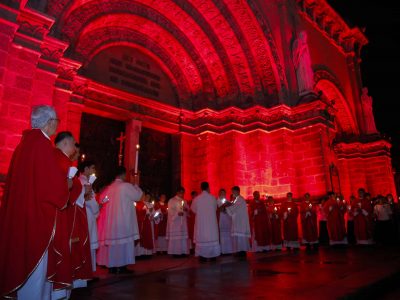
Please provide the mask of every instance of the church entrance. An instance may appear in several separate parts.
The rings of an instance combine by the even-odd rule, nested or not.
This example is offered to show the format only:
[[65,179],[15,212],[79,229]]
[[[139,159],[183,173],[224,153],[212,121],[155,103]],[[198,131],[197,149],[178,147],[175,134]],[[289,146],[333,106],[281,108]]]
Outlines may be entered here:
[[[139,138],[140,150],[139,155],[138,168],[140,176],[139,181],[141,188],[149,191],[156,197],[164,193],[169,197],[173,196],[175,191],[180,184],[180,136],[163,132],[145,127],[142,127]],[[112,182],[114,178],[114,170],[119,165],[120,153],[125,154],[125,147],[126,139],[121,144],[121,133],[125,138],[126,126],[125,122],[115,120],[98,116],[93,114],[83,113],[81,121],[80,137],[81,153],[85,160],[93,160],[96,165],[96,175],[98,178],[93,187],[98,190]],[[122,165],[126,158],[122,156]],[[135,153],[131,153],[128,155],[135,155]]]
[[91,114],[83,113],[82,115],[80,133],[80,151],[85,160],[90,160],[95,162],[97,179],[93,185],[96,190],[98,190],[112,182],[115,176],[115,170],[118,165],[120,143],[117,139],[121,134],[125,132],[125,122],[119,121],[98,116]]
[[140,134],[140,151],[139,160],[140,182],[141,187],[150,191],[153,195],[157,197],[161,194],[166,194],[168,198],[173,196],[176,189],[180,183],[180,150],[179,137],[175,135],[162,132],[148,128],[143,127]]

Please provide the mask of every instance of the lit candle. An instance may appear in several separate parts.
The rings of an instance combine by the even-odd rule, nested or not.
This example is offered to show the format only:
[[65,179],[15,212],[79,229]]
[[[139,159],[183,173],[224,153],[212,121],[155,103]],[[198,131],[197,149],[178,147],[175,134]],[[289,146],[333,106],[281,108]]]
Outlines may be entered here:
[[310,210],[312,208],[312,204],[310,202],[309,206]]
[[137,204],[136,203],[135,201],[134,204],[135,208]]
[[277,207],[274,207],[274,211],[277,212]]
[[138,172],[138,159],[140,146],[138,143],[136,146],[136,152],[135,167],[135,174],[139,173]]
[[182,199],[181,203],[182,209],[184,205],[184,201]]
[[288,207],[288,211],[290,214],[291,208],[291,207]]

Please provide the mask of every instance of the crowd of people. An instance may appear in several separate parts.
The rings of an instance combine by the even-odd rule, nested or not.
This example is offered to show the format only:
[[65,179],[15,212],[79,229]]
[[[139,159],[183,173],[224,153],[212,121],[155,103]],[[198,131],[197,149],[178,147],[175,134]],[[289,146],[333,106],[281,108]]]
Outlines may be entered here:
[[370,245],[375,243],[390,244],[398,240],[400,212],[391,195],[373,197],[362,188],[347,201],[340,195],[330,192],[321,200],[315,199],[308,193],[296,201],[290,191],[283,201],[275,201],[272,196],[262,197],[259,191],[254,191],[252,199],[246,199],[241,195],[239,186],[233,186],[227,195],[226,189],[220,189],[216,198],[211,194],[209,183],[205,181],[200,184],[200,191],[191,191],[189,200],[185,199],[185,187],[179,187],[174,197],[168,200],[165,194],[155,197],[148,191],[126,181],[127,170],[123,166],[116,167],[115,181],[96,194],[92,187],[95,177],[95,162],[87,160],[80,162],[77,170],[74,166],[79,156],[79,145],[69,131],[58,132],[52,145],[50,137],[56,134],[59,120],[53,107],[42,105],[33,108],[31,118],[32,129],[26,130],[12,157],[0,210],[0,295],[25,299],[69,299],[72,289],[86,287],[89,281],[98,280],[94,275],[97,265],[108,269],[109,274],[124,274],[133,272],[128,267],[136,262],[137,258],[150,257],[157,253],[179,258],[194,254],[202,262],[213,262],[221,255],[232,255],[245,260],[248,251],[259,252],[287,250],[296,251],[303,244],[307,250],[317,250],[319,244],[332,246],[349,244]]

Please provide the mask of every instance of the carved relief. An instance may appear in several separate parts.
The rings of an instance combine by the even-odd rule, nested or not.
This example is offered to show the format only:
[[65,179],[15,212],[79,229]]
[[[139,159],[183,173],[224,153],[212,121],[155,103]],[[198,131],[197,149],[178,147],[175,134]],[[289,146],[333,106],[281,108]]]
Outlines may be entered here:
[[20,24],[20,28],[19,26],[18,31],[20,32],[36,38],[38,39],[42,39],[48,34],[49,30],[49,29],[41,25],[31,24],[30,23],[26,21],[22,21]]

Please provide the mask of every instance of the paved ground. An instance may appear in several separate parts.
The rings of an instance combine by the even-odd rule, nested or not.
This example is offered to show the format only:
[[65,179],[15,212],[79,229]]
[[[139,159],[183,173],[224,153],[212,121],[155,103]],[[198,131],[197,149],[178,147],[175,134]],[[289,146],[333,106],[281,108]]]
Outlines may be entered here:
[[317,252],[308,253],[303,249],[297,252],[280,252],[249,254],[244,262],[230,256],[220,257],[216,263],[200,264],[195,257],[181,258],[172,258],[166,255],[158,256],[144,260],[138,260],[136,264],[129,267],[135,273],[126,275],[109,275],[106,269],[99,269],[96,275],[100,277],[99,281],[90,284],[88,288],[73,291],[71,300],[86,299],[188,299],[192,300],[201,299],[356,299],[400,299],[400,247],[362,247],[355,246],[347,248],[322,248]]

